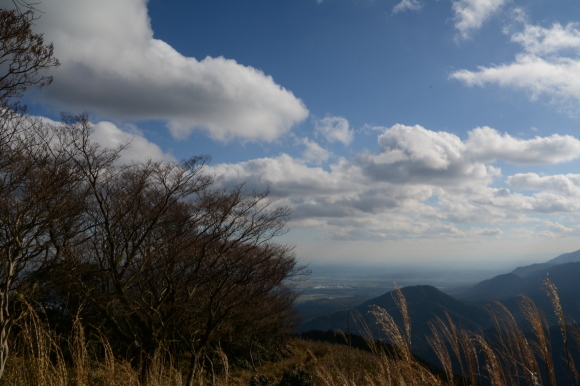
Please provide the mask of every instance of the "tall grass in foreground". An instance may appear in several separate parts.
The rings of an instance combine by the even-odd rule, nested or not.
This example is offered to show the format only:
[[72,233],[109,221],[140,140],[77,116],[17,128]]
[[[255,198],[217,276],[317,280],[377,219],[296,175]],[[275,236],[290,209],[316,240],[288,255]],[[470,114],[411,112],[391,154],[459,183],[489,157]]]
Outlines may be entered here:
[[[26,304],[27,310],[21,317],[18,330],[13,341],[6,371],[0,384],[17,386],[42,385],[54,386],[75,385],[80,386],[87,385],[125,385],[129,386],[140,385],[138,369],[134,369],[128,361],[114,358],[112,349],[106,337],[98,332],[88,341],[85,336],[85,328],[78,317],[74,319],[72,329],[67,339],[55,335],[43,322],[34,308]],[[181,374],[169,363],[160,360],[155,363],[150,385],[183,385]]]
[[[351,367],[327,365],[315,368],[318,382],[327,385],[475,385],[483,384],[500,385],[580,385],[580,375],[576,369],[573,357],[572,346],[577,350],[580,346],[580,327],[576,324],[567,323],[555,285],[545,278],[544,288],[556,317],[558,330],[562,334],[560,338],[550,336],[550,327],[544,314],[529,297],[522,295],[519,300],[519,306],[523,319],[520,324],[506,306],[498,302],[491,302],[490,309],[494,328],[487,333],[470,331],[460,328],[448,314],[444,319],[436,318],[430,323],[432,335],[426,338],[439,360],[443,371],[436,374],[411,354],[412,340],[410,320],[405,300],[399,288],[392,293],[401,313],[403,324],[398,325],[392,316],[379,307],[371,311],[382,330],[387,335],[386,341],[392,345],[392,349],[386,351],[369,338],[369,344],[375,352],[376,363],[370,371],[369,367],[361,369],[363,375],[359,374],[358,379],[364,378],[364,383],[350,381]],[[367,327],[367,336],[372,336]],[[553,344],[557,339],[561,344]]]
[[[393,317],[379,307],[371,311],[391,346],[374,342],[367,327],[369,352],[336,345],[295,340],[293,354],[278,362],[265,363],[252,371],[232,368],[226,355],[219,348],[215,357],[221,363],[214,363],[196,380],[196,384],[306,386],[312,383],[289,383],[284,375],[297,370],[307,373],[316,385],[475,385],[483,384],[500,385],[541,385],[580,384],[580,378],[574,363],[572,350],[580,348],[580,327],[567,323],[555,286],[547,278],[544,284],[558,323],[552,338],[547,318],[530,298],[522,296],[518,303],[525,323],[521,326],[508,309],[500,303],[493,302],[490,310],[494,326],[493,333],[474,332],[461,329],[448,314],[445,318],[435,318],[431,323],[431,336],[426,338],[439,359],[442,371],[435,371],[412,354],[412,333],[410,316],[401,290],[392,293],[402,315],[402,324],[398,325]],[[140,370],[125,359],[116,358],[106,337],[97,330],[87,337],[82,321],[77,317],[67,338],[60,337],[45,326],[35,310],[28,306],[12,344],[8,368],[0,384],[15,385],[140,385]],[[183,385],[185,380],[178,368],[177,360],[165,353],[155,360],[149,379],[149,385]],[[553,343],[557,339],[562,342],[562,352],[558,351]],[[261,383],[251,383],[251,379],[262,379]],[[558,377],[557,368],[563,368]]]

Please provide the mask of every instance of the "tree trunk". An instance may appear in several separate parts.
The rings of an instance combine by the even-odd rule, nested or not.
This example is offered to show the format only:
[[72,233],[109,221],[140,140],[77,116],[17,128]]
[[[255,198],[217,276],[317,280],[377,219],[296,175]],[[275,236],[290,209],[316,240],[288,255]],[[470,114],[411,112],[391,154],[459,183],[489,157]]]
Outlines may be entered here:
[[153,370],[155,363],[158,359],[159,351],[159,346],[158,342],[154,341],[150,341],[147,346],[142,350],[141,357],[142,357],[141,364],[141,372],[140,376],[142,385],[147,386],[154,384],[153,379]]
[[0,380],[3,376],[8,357],[9,352],[8,337],[9,333],[9,329],[7,325],[3,323],[1,328],[0,335]]
[[8,341],[13,320],[10,311],[10,304],[11,298],[10,291],[14,270],[14,264],[11,258],[8,263],[8,267],[7,272],[4,273],[5,275],[2,291],[0,291],[0,379],[2,379],[9,354],[9,346]]
[[189,367],[189,372],[188,377],[186,382],[186,386],[194,386],[194,380],[197,373],[199,369],[198,368],[199,361],[202,356],[197,354],[196,352],[192,352],[192,354]]

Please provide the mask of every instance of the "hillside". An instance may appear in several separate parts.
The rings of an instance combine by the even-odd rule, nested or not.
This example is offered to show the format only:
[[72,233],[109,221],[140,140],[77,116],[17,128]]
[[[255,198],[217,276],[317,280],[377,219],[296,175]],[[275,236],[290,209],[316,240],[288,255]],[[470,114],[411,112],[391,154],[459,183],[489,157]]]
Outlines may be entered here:
[[[432,286],[423,285],[402,288],[402,293],[406,300],[411,323],[413,349],[416,354],[428,359],[432,359],[433,355],[425,337],[430,335],[429,323],[437,318],[446,319],[446,313],[450,316],[454,322],[466,329],[473,331],[478,331],[488,328],[491,324],[488,312],[481,306],[464,302],[450,296]],[[398,324],[402,326],[402,318],[398,308],[393,298],[393,291],[365,302],[349,310],[337,312],[308,321],[299,326],[299,332],[314,330],[339,330],[364,335],[368,329],[376,339],[384,338],[383,332],[378,328],[375,318],[370,312],[375,305],[382,308],[392,315]]]
[[580,262],[580,250],[577,251],[563,254],[556,257],[544,263],[538,263],[520,267],[516,268],[512,273],[520,277],[525,277],[534,272],[539,271],[545,270],[551,267],[556,265],[574,262]]
[[553,318],[551,310],[551,304],[544,290],[544,279],[549,278],[557,288],[560,295],[560,301],[573,320],[580,320],[580,313],[579,309],[580,299],[580,262],[574,262],[549,266],[529,272],[527,276],[521,277],[513,273],[497,276],[476,285],[457,296],[460,300],[482,303],[494,300],[503,302],[515,314],[519,314],[518,299],[522,294],[526,294],[546,313],[549,318]]

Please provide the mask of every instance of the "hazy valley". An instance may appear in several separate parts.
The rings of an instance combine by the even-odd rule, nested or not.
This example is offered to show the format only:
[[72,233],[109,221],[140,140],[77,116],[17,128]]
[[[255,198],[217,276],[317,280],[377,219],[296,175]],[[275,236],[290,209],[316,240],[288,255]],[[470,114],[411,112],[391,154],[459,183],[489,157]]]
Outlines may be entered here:
[[[337,331],[341,333],[363,335],[394,344],[392,337],[385,329],[384,321],[377,323],[377,316],[384,310],[398,327],[389,327],[401,332],[407,322],[412,335],[411,351],[436,366],[442,365],[441,359],[432,344],[433,326],[442,326],[446,323],[457,326],[468,334],[482,334],[494,345],[498,345],[506,339],[504,328],[516,330],[531,337],[539,332],[530,318],[530,309],[537,310],[540,319],[551,328],[546,330],[554,352],[562,359],[568,354],[572,360],[580,359],[577,352],[568,353],[566,325],[575,332],[580,315],[580,251],[564,254],[544,262],[515,267],[511,270],[440,270],[428,269],[412,271],[399,268],[388,273],[375,269],[355,270],[351,267],[351,278],[347,279],[341,276],[346,270],[328,269],[325,275],[314,276],[312,282],[303,284],[303,293],[297,305],[303,319],[298,331],[304,333],[310,331]],[[559,382],[565,382],[568,376],[563,362],[557,359],[555,375]],[[443,327],[447,334],[456,327]],[[405,304],[401,307],[401,295]]]
[[298,289],[300,293],[296,306],[304,320],[308,320],[326,313],[355,306],[375,297],[379,296],[396,288],[418,285],[428,285],[433,286],[448,294],[452,295],[461,291],[482,281],[504,273],[511,272],[508,268],[484,268],[480,267],[470,268],[466,267],[458,268],[452,265],[447,266],[431,267],[422,265],[408,266],[384,266],[326,265],[311,265],[312,274],[307,281],[298,283]]

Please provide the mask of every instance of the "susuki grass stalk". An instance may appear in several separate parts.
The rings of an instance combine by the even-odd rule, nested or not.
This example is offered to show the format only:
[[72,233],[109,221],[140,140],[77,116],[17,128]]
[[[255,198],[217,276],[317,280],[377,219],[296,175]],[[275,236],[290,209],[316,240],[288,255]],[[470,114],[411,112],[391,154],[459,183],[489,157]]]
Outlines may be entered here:
[[484,367],[487,372],[488,378],[492,386],[495,385],[506,385],[506,378],[503,366],[494,349],[486,340],[481,334],[476,336],[477,341],[480,346],[485,357]]
[[557,318],[562,335],[563,339],[566,356],[568,375],[570,385],[573,385],[573,372],[576,373],[575,367],[570,353],[567,336],[567,330],[566,323],[563,310],[561,306],[560,299],[557,290],[556,286],[548,279],[550,278],[545,278],[543,282],[544,284],[544,288],[550,300],[552,307]]
[[397,306],[399,311],[401,314],[403,322],[404,333],[403,335],[405,339],[408,350],[410,352],[412,348],[412,344],[411,325],[406,300],[403,294],[401,289],[397,286],[395,290],[392,294],[394,302]]
[[21,329],[16,340],[18,346],[14,353],[21,359],[15,367],[14,381],[24,385],[63,385],[67,384],[67,370],[62,352],[56,340],[44,326],[36,310],[29,303],[23,303],[27,310],[22,316],[19,323]]
[[537,355],[543,360],[547,377],[548,386],[556,386],[556,381],[554,367],[552,356],[549,333],[549,328],[544,314],[540,311],[536,305],[528,296],[522,295],[519,301],[519,306],[522,313],[531,326],[536,338]]
[[411,332],[410,319],[405,299],[400,290],[398,288],[393,296],[403,317],[403,328],[399,327],[392,316],[385,310],[379,307],[375,307],[371,312],[386,335],[388,342],[393,346],[392,356],[388,356],[383,350],[380,354],[382,364],[383,372],[387,378],[387,385],[394,385],[398,384],[409,385],[437,385],[441,384],[440,379],[423,366],[413,355],[412,352],[410,330]]
[[72,341],[69,342],[69,347],[72,357],[72,361],[75,378],[75,384],[78,386],[89,385],[89,379],[88,379],[90,368],[89,358],[87,350],[84,329],[84,327],[78,314],[77,314],[73,322],[72,329]]
[[116,363],[112,347],[107,339],[101,331],[97,330],[97,337],[98,341],[103,348],[104,354],[104,367],[105,381],[107,385],[111,386],[115,386]]
[[453,368],[450,354],[445,340],[441,334],[436,326],[432,323],[430,323],[430,328],[433,336],[427,337],[427,341],[437,356],[442,366],[446,376],[447,381],[449,384],[453,384],[454,380]]
[[479,360],[478,353],[477,349],[475,345],[476,340],[473,334],[468,331],[464,330],[459,330],[458,333],[459,340],[467,365],[467,375],[465,372],[461,372],[467,376],[470,381],[471,386],[477,384],[477,378],[479,374]]
[[498,302],[493,302],[491,312],[493,321],[499,338],[499,342],[500,356],[503,360],[503,365],[506,374],[509,378],[511,383],[518,383],[520,378],[526,379],[527,384],[533,385],[537,383],[537,378],[539,374],[539,368],[533,350],[512,314],[504,305]]
[[393,346],[393,354],[401,360],[408,361],[411,357],[411,352],[403,333],[393,317],[384,309],[377,307],[371,312],[377,321],[377,323],[385,334],[389,343]]

